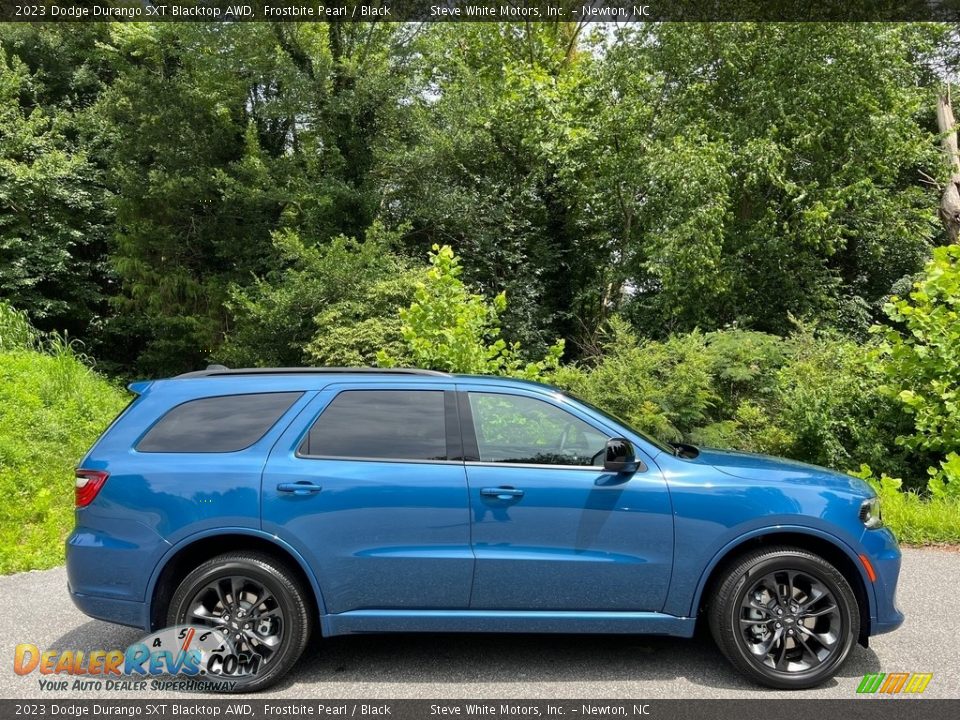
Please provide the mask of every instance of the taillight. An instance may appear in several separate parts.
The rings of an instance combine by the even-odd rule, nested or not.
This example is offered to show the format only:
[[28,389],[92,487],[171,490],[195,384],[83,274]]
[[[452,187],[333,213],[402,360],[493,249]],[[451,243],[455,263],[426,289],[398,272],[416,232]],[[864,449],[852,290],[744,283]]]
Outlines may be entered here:
[[87,506],[93,501],[103,486],[109,475],[109,473],[102,471],[78,469],[75,472],[75,504],[78,508]]

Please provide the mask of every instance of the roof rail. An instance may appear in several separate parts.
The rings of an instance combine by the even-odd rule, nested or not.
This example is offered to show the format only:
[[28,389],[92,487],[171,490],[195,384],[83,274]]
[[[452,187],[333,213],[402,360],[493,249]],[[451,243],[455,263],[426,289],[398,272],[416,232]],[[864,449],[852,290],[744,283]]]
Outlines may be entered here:
[[189,372],[174,376],[178,379],[229,376],[256,375],[318,374],[373,374],[396,375],[413,375],[450,377],[449,373],[437,371],[413,368],[382,368],[320,367],[247,368],[232,369],[222,365],[210,365],[204,370]]

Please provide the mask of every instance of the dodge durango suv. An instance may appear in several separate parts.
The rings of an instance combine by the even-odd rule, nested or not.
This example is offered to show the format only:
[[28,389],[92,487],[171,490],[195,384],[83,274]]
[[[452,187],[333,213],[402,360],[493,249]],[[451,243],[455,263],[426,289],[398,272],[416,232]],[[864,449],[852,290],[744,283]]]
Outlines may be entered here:
[[76,472],[76,525],[66,544],[69,591],[76,606],[94,618],[155,631],[182,624],[215,630],[259,663],[259,671],[235,687],[248,692],[272,685],[296,663],[311,635],[402,632],[648,633],[688,639],[705,622],[724,655],[738,670],[762,685],[788,689],[812,687],[835,674],[858,642],[899,627],[903,619],[894,601],[901,556],[894,535],[883,526],[877,496],[865,482],[827,469],[771,457],[661,443],[583,401],[546,385],[498,377],[454,375],[432,371],[322,368],[235,369],[215,366],[172,378],[131,383],[135,398],[88,452]]

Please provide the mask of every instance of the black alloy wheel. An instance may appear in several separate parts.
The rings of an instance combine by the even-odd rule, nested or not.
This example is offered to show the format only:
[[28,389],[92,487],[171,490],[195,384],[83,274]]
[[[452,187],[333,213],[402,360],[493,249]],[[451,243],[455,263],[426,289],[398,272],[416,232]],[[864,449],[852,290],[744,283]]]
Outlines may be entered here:
[[233,654],[258,657],[256,674],[237,677],[232,692],[254,692],[274,684],[294,666],[306,646],[312,626],[310,604],[296,574],[286,565],[270,555],[253,552],[235,552],[217,556],[201,564],[181,581],[169,604],[167,618],[168,625],[197,625],[218,630],[226,636]]
[[861,629],[859,608],[850,584],[837,569],[821,557],[800,548],[772,547],[751,552],[738,559],[723,573],[708,612],[711,631],[720,649],[736,668],[759,683],[781,689],[803,689],[820,684],[835,674],[849,656]]
[[257,580],[244,575],[232,575],[214,579],[195,593],[189,602],[186,622],[210,627],[221,631],[232,643],[236,652],[252,652],[260,656],[263,664],[268,664],[282,643],[284,627],[284,615],[281,606],[270,590]]

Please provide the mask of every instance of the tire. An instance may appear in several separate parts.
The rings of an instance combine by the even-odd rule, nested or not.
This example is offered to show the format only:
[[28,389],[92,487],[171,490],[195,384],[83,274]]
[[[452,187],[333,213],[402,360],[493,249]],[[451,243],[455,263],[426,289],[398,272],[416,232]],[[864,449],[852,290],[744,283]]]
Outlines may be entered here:
[[847,660],[860,633],[860,612],[854,593],[848,581],[836,568],[818,555],[796,547],[780,546],[752,551],[736,559],[721,575],[708,611],[710,629],[717,646],[736,669],[759,684],[778,689],[803,689],[816,686],[833,676]]
[[[273,648],[260,644],[247,643],[244,650],[262,655],[259,670],[253,677],[238,680],[230,692],[256,692],[275,684],[293,667],[307,645],[312,623],[307,596],[296,575],[283,563],[268,554],[242,551],[222,554],[202,563],[182,580],[170,601],[167,614],[168,626],[200,623],[211,627],[223,627],[220,615],[212,615],[213,621],[203,622],[191,615],[191,609],[198,607],[198,598],[204,598],[208,606],[222,607],[223,603],[216,605],[218,596],[228,602],[226,612],[237,614],[237,607],[247,616],[248,624],[256,624],[253,611],[258,607],[264,609],[263,628],[273,628],[277,643]],[[233,593],[229,591],[231,578],[239,581],[241,589]],[[222,595],[211,589],[211,585],[227,591]],[[267,599],[258,605],[252,604],[262,597]],[[261,590],[270,596],[258,594]]]

